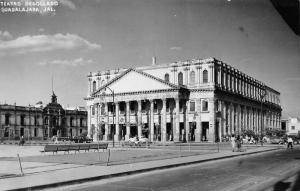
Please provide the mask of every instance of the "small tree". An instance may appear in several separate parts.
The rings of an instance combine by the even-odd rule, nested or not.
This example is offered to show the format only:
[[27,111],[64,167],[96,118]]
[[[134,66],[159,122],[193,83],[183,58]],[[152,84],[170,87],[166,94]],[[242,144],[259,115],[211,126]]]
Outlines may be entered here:
[[277,129],[267,128],[266,131],[266,135],[270,137],[274,136],[279,137],[284,137],[282,136],[286,135],[286,131],[281,129]]
[[88,133],[86,132],[84,132],[79,135],[82,137],[86,137]]
[[242,134],[242,136],[255,137],[256,136],[254,131],[252,130],[242,130],[241,136]]

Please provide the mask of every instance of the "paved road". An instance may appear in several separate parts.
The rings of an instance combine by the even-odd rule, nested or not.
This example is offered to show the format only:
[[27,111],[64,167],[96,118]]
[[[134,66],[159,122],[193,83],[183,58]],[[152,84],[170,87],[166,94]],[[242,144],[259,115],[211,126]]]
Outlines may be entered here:
[[[261,185],[265,182],[276,178],[282,178],[283,175],[300,167],[300,149],[298,148],[291,150],[283,150],[250,156],[246,156],[233,159],[228,159],[219,161],[215,161],[182,167],[139,174],[130,176],[120,177],[99,181],[91,182],[58,188],[54,190],[103,190],[107,191],[120,190],[124,191],[165,190],[175,191],[180,190],[187,190],[196,191],[203,190],[205,191],[220,190],[224,191],[229,190],[246,190],[250,188],[254,185]],[[277,190],[277,186],[273,189],[271,187],[275,186],[276,181],[268,190]],[[299,180],[300,174],[295,177]],[[293,186],[293,184],[289,184],[289,188]]]

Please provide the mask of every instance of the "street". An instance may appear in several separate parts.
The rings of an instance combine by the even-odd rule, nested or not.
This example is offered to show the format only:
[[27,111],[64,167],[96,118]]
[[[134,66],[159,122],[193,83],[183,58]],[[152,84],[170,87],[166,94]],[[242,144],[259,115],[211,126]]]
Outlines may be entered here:
[[[298,190],[300,189],[298,184],[291,183],[287,184],[279,182],[275,182],[270,185],[266,185],[266,182],[276,179],[283,179],[289,177],[283,177],[290,172],[298,170],[298,175],[294,176],[294,180],[299,181],[300,153],[299,147],[294,148],[296,149],[290,150],[282,149],[282,150],[249,156],[244,156],[231,159],[227,159],[180,167],[169,169],[160,170],[133,175],[113,178],[104,180],[83,183],[74,185],[64,186],[59,188],[55,188],[55,190],[103,190],[107,191],[120,190],[131,190],[193,190],[197,191],[202,190],[206,191],[219,190],[246,190],[252,188],[260,189],[267,186],[268,190],[285,190],[289,187],[289,190]],[[298,188],[292,188],[293,186]]]

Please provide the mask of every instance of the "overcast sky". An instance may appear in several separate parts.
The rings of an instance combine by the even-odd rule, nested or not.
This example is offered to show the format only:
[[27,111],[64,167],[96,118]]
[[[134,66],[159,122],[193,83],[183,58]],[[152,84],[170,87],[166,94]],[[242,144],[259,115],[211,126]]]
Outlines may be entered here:
[[54,90],[61,104],[73,106],[85,106],[84,98],[87,94],[88,83],[87,75],[90,71],[94,72],[103,70],[151,65],[151,56],[156,55],[158,63],[164,63],[182,60],[212,57],[219,59],[255,78],[264,82],[269,86],[281,92],[281,100],[284,115],[300,116],[300,37],[296,36],[276,11],[268,0],[123,0],[64,0],[59,2],[59,6],[53,6],[56,12],[40,13],[0,13],[0,102],[4,103],[22,105],[34,104],[39,101],[46,103],[50,102],[51,90],[51,76],[54,75]]

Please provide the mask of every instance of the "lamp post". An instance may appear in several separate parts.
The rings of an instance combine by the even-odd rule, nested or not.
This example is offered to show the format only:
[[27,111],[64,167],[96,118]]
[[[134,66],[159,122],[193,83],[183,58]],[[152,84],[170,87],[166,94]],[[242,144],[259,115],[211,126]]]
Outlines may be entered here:
[[112,124],[115,126],[112,129],[112,133],[113,145],[113,149],[115,146],[115,139],[114,141],[115,130],[114,130],[115,127],[116,129],[114,120],[115,110],[114,95],[114,90],[110,89],[112,88],[106,87],[106,88],[110,90],[112,94],[113,104],[113,110],[112,111],[113,115],[113,119]]
[[262,89],[263,88],[260,94],[261,104],[261,146],[263,146],[263,128],[264,124],[263,119],[263,101],[266,94],[265,86],[263,85]]

